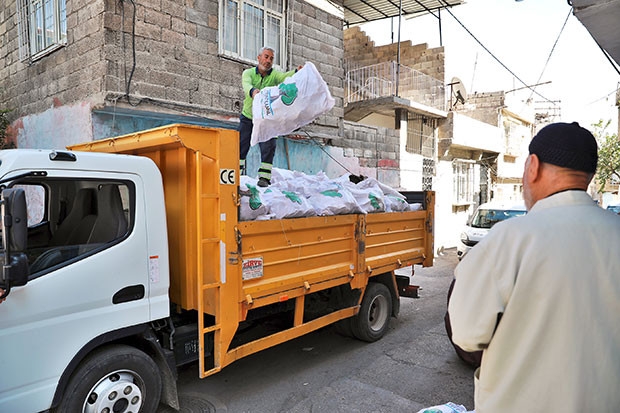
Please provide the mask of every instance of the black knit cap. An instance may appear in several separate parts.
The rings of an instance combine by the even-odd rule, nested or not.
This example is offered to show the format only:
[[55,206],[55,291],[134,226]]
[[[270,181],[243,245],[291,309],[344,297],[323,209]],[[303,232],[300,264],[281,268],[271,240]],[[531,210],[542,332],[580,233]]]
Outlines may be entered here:
[[595,173],[598,159],[598,150],[597,143],[591,132],[581,126],[576,122],[570,123],[554,123],[546,126],[540,130],[532,140],[529,146],[529,154],[536,154],[541,162],[552,164],[558,166],[591,173]]

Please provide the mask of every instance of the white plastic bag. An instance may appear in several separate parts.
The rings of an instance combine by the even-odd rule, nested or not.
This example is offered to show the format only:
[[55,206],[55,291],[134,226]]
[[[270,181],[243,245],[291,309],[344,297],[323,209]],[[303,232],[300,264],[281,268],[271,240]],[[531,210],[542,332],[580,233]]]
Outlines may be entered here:
[[244,221],[251,220],[258,220],[261,216],[269,215],[269,209],[263,199],[264,195],[256,184],[256,179],[244,175],[241,176],[240,189],[240,220]]
[[252,146],[260,142],[267,141],[276,136],[289,134],[299,128],[308,124],[334,107],[335,100],[331,95],[327,85],[312,62],[306,62],[302,69],[282,82],[279,86],[275,86],[264,88],[253,98],[253,128],[250,142]]
[[263,198],[264,202],[269,206],[270,214],[273,219],[278,219],[304,217],[315,216],[316,214],[314,208],[302,194],[292,191],[280,190],[274,187],[271,187],[264,191]]
[[317,215],[321,216],[325,216],[360,213],[365,213],[349,190],[342,185],[333,181],[320,184],[318,187],[306,189],[306,196],[308,196],[308,200],[313,207]]
[[340,183],[349,190],[362,210],[367,213],[383,212],[387,209],[384,200],[384,195],[376,180],[365,179],[356,184],[350,181],[348,174],[342,176],[335,181]]
[[468,412],[466,408],[462,405],[458,405],[451,402],[449,402],[442,405],[433,406],[418,411],[418,413],[475,413],[475,411],[470,411]]

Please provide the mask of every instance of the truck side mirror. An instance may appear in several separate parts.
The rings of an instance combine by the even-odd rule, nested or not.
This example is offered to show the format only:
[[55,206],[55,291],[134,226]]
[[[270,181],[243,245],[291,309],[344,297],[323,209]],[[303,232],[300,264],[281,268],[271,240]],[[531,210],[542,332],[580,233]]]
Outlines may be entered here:
[[[25,193],[22,188],[11,188],[2,190],[1,203],[1,208],[3,239],[4,245],[9,245],[11,251],[20,252],[24,252],[27,247],[27,237],[28,233],[27,222],[27,210],[26,206]],[[8,231],[4,230],[8,227]]]
[[2,231],[3,253],[0,257],[0,264],[2,267],[2,271],[0,275],[0,285],[5,291],[4,296],[8,295],[11,287],[18,286],[22,286],[27,283],[29,274],[27,257],[24,252],[27,247],[27,213],[25,195],[24,189],[19,188],[3,189],[0,199],[0,226]]

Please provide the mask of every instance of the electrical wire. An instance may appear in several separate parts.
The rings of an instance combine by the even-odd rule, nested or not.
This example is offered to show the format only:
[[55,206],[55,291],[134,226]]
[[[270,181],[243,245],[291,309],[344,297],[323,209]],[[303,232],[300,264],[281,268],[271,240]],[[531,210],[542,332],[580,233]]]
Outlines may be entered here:
[[608,99],[611,95],[618,93],[618,92],[620,89],[620,87],[618,87],[618,88],[599,98],[594,100],[587,104],[587,105],[591,105],[600,101]]
[[447,6],[445,9],[466,32],[495,60],[515,78],[525,86],[532,90],[532,92],[536,94],[546,101],[553,103],[555,106],[555,103],[542,95],[534,89],[532,88],[511,70],[484,45],[450,10]]
[[[132,80],[136,67],[136,49],[135,44],[136,12],[136,5],[134,0],[127,0],[132,4],[133,8],[132,19],[131,43],[132,53],[132,65],[129,77],[127,77],[127,69],[126,60],[124,63],[124,73],[126,86],[125,95],[128,104],[132,106],[138,106],[141,102],[140,98],[137,102],[133,103],[130,98],[130,89]],[[125,56],[125,49],[126,51],[125,42],[124,24],[125,16],[125,10],[124,1],[122,1],[122,5],[121,9],[122,15],[122,28],[121,33],[122,37],[123,57]]]
[[531,93],[528,99],[529,101],[534,94],[535,86],[540,83],[543,75],[551,58],[552,55],[559,40],[573,11],[572,7],[569,12],[553,45],[550,51],[546,61],[540,74],[534,86],[531,90]]
[[353,172],[351,171],[345,166],[336,159],[329,153],[325,150],[323,146],[316,142],[315,138],[309,134],[307,130],[302,130],[308,137],[310,141],[316,145],[330,158],[346,171],[351,174],[353,174]]

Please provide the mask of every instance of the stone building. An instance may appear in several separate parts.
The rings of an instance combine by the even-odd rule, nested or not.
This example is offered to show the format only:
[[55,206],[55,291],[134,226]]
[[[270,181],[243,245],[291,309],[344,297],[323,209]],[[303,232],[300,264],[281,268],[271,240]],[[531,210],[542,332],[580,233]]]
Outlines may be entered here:
[[[254,65],[260,47],[267,45],[276,49],[276,67],[287,70],[309,61],[315,64],[336,101],[335,108],[298,133],[302,139],[279,138],[274,166],[292,168],[312,173],[322,169],[331,176],[351,172],[380,177],[383,166],[391,171],[396,158],[394,143],[379,142],[386,135],[376,128],[348,126],[345,134],[343,115],[343,19],[304,1],[269,2],[262,5],[242,0],[228,2],[211,0],[146,0],[138,3],[131,0],[48,0],[43,8],[38,0],[1,0],[0,29],[0,108],[11,108],[10,138],[21,148],[61,148],[70,144],[124,134],[177,122],[236,129],[243,98],[240,79],[243,70]],[[388,184],[398,185],[398,177],[388,174]],[[252,150],[248,160],[249,164],[258,157],[258,151]]]
[[[323,171],[332,178],[348,172],[373,177],[395,188],[410,190],[432,189],[437,192],[436,245],[450,247],[472,206],[493,193],[490,180],[486,189],[482,183],[503,151],[500,105],[490,102],[488,110],[478,103],[473,114],[454,107],[452,92],[446,85],[443,48],[405,42],[377,47],[359,27],[347,28],[347,11],[359,0],[343,0],[344,16],[319,5],[320,1],[276,1],[260,4],[243,0],[146,0],[139,3],[129,0],[0,0],[0,108],[11,109],[10,138],[22,148],[61,148],[71,144],[128,133],[177,122],[236,129],[243,98],[240,81],[242,70],[255,65],[259,48],[266,44],[276,49],[276,65],[284,71],[310,61],[316,65],[336,101],[335,108],[292,136],[278,138],[274,166],[312,173]],[[256,169],[258,151],[253,149],[248,156],[248,172]]]
[[431,189],[436,192],[435,244],[437,249],[455,247],[463,225],[479,204],[490,201],[519,202],[522,193],[521,176],[528,144],[533,134],[533,114],[524,114],[522,108],[511,108],[505,92],[497,92],[468,95],[465,86],[456,78],[448,82],[444,77],[444,47],[430,48],[425,44],[412,45],[409,41],[378,46],[358,27],[345,30],[344,38],[346,77],[344,88],[344,120],[385,127],[390,132],[396,132],[399,142],[399,168],[401,187],[410,190]]

